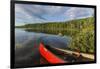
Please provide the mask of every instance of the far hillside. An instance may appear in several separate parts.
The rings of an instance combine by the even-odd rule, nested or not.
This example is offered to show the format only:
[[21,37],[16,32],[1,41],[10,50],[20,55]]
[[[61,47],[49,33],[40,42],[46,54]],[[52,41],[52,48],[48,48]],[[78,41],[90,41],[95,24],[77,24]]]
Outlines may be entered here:
[[36,32],[40,32],[45,33],[54,34],[58,35],[60,33],[63,37],[63,35],[66,36],[70,36],[72,39],[69,46],[65,49],[76,50],[80,50],[81,52],[90,53],[94,53],[94,18],[92,17],[87,17],[89,18],[78,19],[69,21],[61,22],[52,22],[42,23],[28,24],[21,26],[16,26],[16,28],[25,28],[26,31],[31,31],[32,33],[32,31]]

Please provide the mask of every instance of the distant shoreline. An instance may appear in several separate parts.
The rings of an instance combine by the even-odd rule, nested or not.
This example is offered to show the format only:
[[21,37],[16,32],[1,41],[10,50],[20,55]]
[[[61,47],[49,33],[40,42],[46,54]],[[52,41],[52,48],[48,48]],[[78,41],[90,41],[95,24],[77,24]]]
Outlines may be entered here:
[[61,35],[68,36],[72,37],[72,39],[71,43],[69,47],[70,50],[78,49],[82,52],[90,53],[94,53],[94,47],[95,49],[94,42],[94,19],[93,17],[89,17],[89,18],[78,19],[65,22],[53,22],[43,23],[39,24],[41,23],[33,24],[26,24],[22,26],[17,26],[14,28],[25,28],[25,31],[32,32],[40,32],[49,34],[53,34],[58,35],[60,33]]

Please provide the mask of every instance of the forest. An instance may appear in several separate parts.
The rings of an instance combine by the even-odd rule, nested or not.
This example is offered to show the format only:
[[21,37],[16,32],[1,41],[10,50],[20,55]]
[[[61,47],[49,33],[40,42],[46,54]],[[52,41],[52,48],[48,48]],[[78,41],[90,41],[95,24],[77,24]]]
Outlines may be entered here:
[[32,33],[32,31],[36,32],[40,32],[45,33],[58,35],[60,32],[62,35],[63,36],[68,36],[72,38],[72,39],[69,45],[66,49],[75,50],[80,50],[80,52],[88,53],[92,53],[93,55],[95,47],[94,46],[94,35],[95,37],[94,33],[95,33],[94,29],[95,25],[94,21],[94,17],[89,17],[87,18],[77,19],[68,21],[58,22],[50,22],[40,23],[36,23],[32,24],[30,23],[20,26],[14,26],[17,28],[25,28],[26,31],[31,31]]

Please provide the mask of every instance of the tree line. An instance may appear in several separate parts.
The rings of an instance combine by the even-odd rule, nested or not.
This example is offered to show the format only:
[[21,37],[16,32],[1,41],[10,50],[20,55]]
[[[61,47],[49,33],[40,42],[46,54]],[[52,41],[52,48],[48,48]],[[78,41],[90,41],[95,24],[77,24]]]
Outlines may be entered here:
[[89,17],[87,18],[79,19],[67,21],[61,22],[52,22],[42,23],[28,24],[21,26],[16,26],[16,28],[25,28],[26,31],[43,32],[42,33],[56,34],[60,33],[66,36],[70,36],[72,39],[70,43],[70,44],[67,49],[74,50],[78,49],[82,52],[90,53],[94,53],[94,17]]

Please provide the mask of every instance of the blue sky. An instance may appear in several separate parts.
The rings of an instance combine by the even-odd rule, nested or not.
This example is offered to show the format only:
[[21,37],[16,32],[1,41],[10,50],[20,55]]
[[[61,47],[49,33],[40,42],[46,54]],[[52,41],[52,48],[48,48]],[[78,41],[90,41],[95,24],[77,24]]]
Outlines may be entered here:
[[43,5],[39,5],[25,4],[16,4],[15,7],[15,25],[23,25],[29,23],[33,24],[34,23],[38,23],[49,22],[53,22],[66,21],[74,19],[77,19],[89,17],[93,15],[94,11],[95,10],[91,8],[73,7],[61,6],[57,6]]

